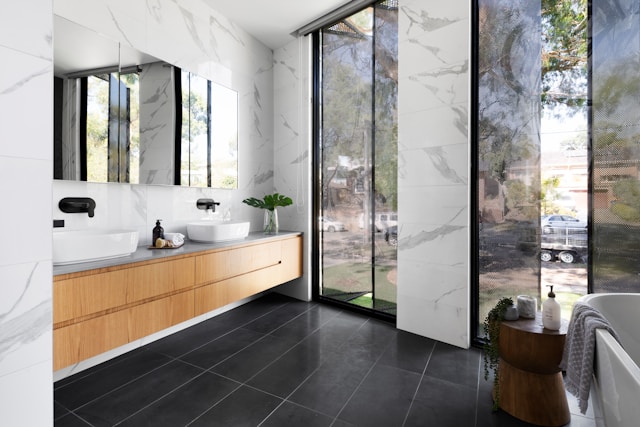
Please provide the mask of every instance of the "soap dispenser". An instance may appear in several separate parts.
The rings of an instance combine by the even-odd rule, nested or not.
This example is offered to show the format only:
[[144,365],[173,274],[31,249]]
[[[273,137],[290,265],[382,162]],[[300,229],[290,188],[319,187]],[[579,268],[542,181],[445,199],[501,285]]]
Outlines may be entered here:
[[152,231],[152,244],[153,246],[158,238],[163,239],[164,239],[164,230],[162,226],[161,227],[160,219],[158,219],[155,226]]
[[561,325],[561,308],[559,304],[555,299],[555,294],[553,291],[553,285],[547,285],[550,287],[550,291],[548,294],[548,299],[543,303],[542,316],[543,324],[544,328],[551,330],[559,330]]

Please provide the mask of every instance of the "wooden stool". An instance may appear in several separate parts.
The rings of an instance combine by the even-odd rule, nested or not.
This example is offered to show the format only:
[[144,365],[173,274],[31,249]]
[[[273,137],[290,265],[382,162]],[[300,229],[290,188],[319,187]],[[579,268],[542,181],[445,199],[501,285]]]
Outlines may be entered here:
[[501,409],[519,419],[535,425],[554,427],[562,426],[570,422],[570,415],[561,371],[559,367],[563,352],[568,322],[563,320],[560,331],[551,331],[543,328],[541,313],[537,312],[535,319],[521,319],[514,321],[502,321],[500,329],[499,352],[500,356],[499,367],[499,401]]

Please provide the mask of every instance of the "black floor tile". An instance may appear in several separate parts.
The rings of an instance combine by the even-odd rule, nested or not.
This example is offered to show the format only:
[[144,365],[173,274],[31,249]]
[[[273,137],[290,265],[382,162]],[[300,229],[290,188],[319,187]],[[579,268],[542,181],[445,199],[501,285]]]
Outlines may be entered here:
[[246,328],[260,333],[267,334],[271,333],[314,307],[311,303],[301,302],[292,302],[285,305],[281,306],[274,310],[269,312],[244,326]]
[[73,410],[138,378],[163,365],[170,363],[172,359],[166,356],[144,350],[135,350],[129,357],[122,359],[117,363],[107,362],[98,369],[94,369],[88,374],[82,372],[74,376],[75,381],[68,381],[62,386],[54,386],[54,400],[59,404],[68,409]]
[[475,388],[478,383],[478,377],[481,372],[481,351],[472,348],[468,350],[441,343],[437,343],[427,366],[425,374],[429,376],[469,386]]
[[59,418],[65,415],[69,414],[69,411],[57,402],[54,401],[54,420]]
[[332,426],[333,418],[313,411],[307,408],[288,402],[283,402],[259,427],[277,427],[292,426],[317,427]]
[[341,410],[372,368],[375,362],[368,358],[354,359],[346,358],[341,355],[335,355],[326,359],[317,371],[310,377],[290,396],[289,400],[331,416],[337,416]]
[[339,349],[345,345],[356,332],[367,320],[363,317],[350,315],[343,312],[339,314],[324,324],[317,330],[302,341],[314,346],[323,358],[333,354]]
[[90,427],[91,425],[77,417],[76,415],[70,413],[60,418],[55,420],[55,427]]
[[147,349],[173,357],[179,357],[196,349],[224,335],[237,328],[238,326],[235,322],[210,319],[174,334],[173,334],[147,345]]
[[[530,426],[502,411],[492,411],[491,382],[483,380],[482,353],[476,349],[465,350],[398,330],[393,325],[333,307],[299,301],[275,294],[270,294],[204,322],[58,382],[54,386],[54,414],[56,427],[91,427],[116,425],[147,426],[217,425],[224,426],[321,426],[344,427],[406,426],[525,427]],[[592,410],[585,416],[577,414],[574,405],[570,405],[572,412],[570,427],[595,427]]]
[[202,373],[201,369],[178,361],[174,361],[149,373],[95,401],[88,404],[75,411],[76,414],[95,426],[110,426],[132,415],[161,397],[191,380]]
[[373,361],[377,361],[395,338],[397,331],[392,325],[376,320],[371,319],[366,322],[339,347],[337,352],[342,353],[344,357],[353,360],[367,359]]
[[271,332],[272,335],[292,340],[301,340],[313,333],[329,321],[338,315],[340,311],[332,307],[315,305],[289,322]]
[[258,341],[242,350],[228,359],[212,367],[211,371],[235,380],[241,382],[245,382],[274,361],[295,345],[295,342],[268,335]]
[[391,340],[390,344],[382,356],[378,363],[422,374],[435,347],[436,343],[435,341],[404,331],[398,331],[396,336]]
[[285,399],[292,392],[310,375],[319,367],[322,361],[320,352],[318,351],[317,347],[308,342],[304,342],[297,345],[251,379],[247,384],[263,391],[274,394]]
[[383,427],[402,426],[421,379],[419,374],[394,368],[384,365],[376,365],[370,372],[338,416],[339,419],[358,425],[373,427]]
[[187,383],[124,421],[121,426],[137,427],[142,426],[167,427],[184,426],[208,410],[238,388],[240,384],[212,373],[206,372]]
[[246,386],[242,386],[201,416],[190,426],[205,426],[209,427],[213,426],[254,427],[260,424],[264,419],[268,417],[271,413],[282,401],[281,399]]
[[242,328],[238,328],[219,338],[181,357],[181,360],[203,368],[208,369],[254,343],[265,336],[259,333]]
[[406,420],[405,427],[436,425],[442,427],[475,426],[476,402],[476,388],[468,386],[425,376],[421,383]]

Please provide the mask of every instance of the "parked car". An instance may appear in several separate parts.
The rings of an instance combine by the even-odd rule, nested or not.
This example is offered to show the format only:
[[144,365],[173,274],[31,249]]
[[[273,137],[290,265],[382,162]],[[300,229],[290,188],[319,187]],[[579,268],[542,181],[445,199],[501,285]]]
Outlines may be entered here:
[[[384,212],[380,213],[377,213],[374,215],[373,222],[375,225],[375,231],[378,232],[387,230],[389,227],[397,225],[397,213],[393,212]],[[359,220],[359,228],[362,229],[365,227],[364,214],[361,214]]]
[[571,216],[554,214],[554,215],[541,216],[541,223],[542,233],[547,234],[564,232],[568,229],[573,229],[574,233],[577,230],[586,232],[587,227],[587,223],[577,218]]
[[342,231],[346,231],[345,225],[341,222],[335,220],[335,219],[328,217],[320,217],[321,230],[331,232]]
[[393,226],[388,227],[385,232],[385,240],[388,244],[392,246],[397,247],[398,242],[397,231],[397,225],[393,225]]

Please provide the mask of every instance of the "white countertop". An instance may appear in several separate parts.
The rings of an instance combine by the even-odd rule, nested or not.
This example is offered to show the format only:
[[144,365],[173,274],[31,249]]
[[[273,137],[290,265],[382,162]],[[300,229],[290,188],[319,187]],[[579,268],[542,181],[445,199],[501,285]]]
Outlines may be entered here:
[[187,238],[184,245],[178,248],[172,249],[151,249],[147,246],[139,246],[135,253],[125,256],[97,261],[83,262],[65,265],[53,266],[53,276],[114,266],[170,257],[180,255],[210,250],[236,246],[236,245],[260,241],[276,240],[285,237],[301,235],[301,232],[289,231],[281,231],[277,234],[273,235],[267,235],[260,231],[250,233],[246,238],[237,240],[215,243],[201,243],[190,241]]

